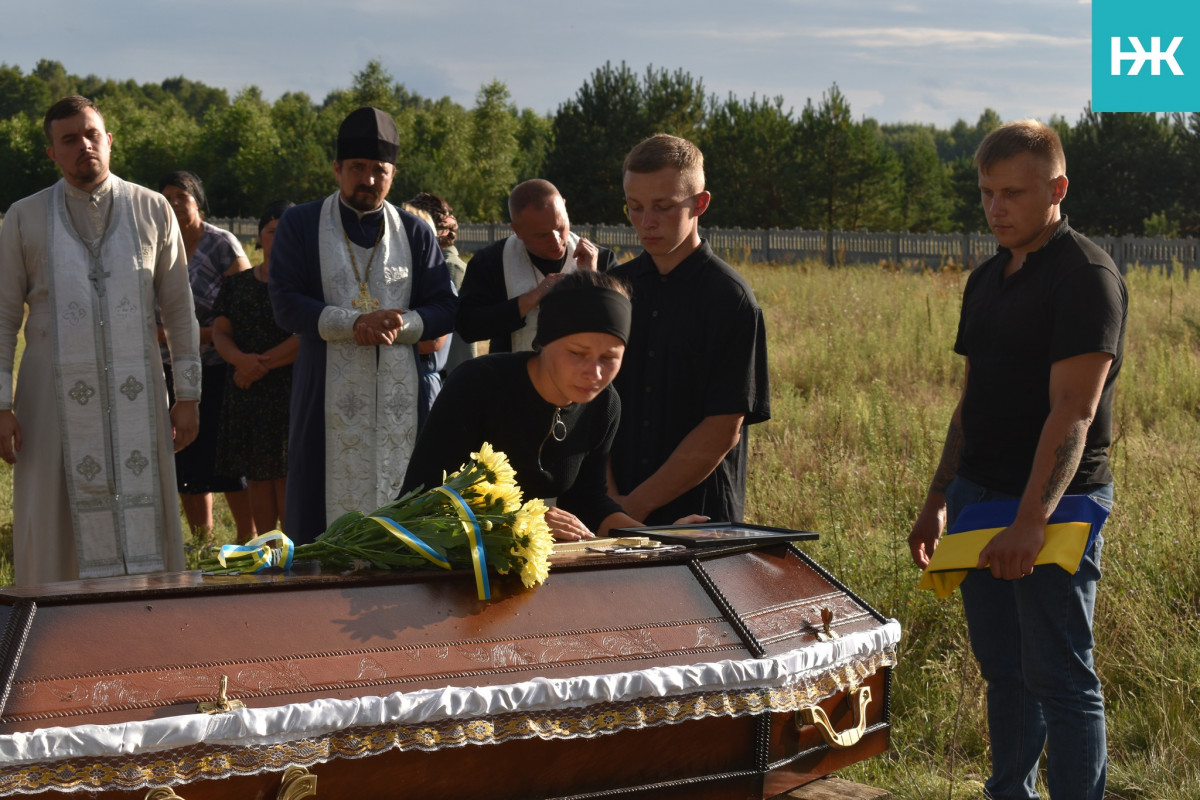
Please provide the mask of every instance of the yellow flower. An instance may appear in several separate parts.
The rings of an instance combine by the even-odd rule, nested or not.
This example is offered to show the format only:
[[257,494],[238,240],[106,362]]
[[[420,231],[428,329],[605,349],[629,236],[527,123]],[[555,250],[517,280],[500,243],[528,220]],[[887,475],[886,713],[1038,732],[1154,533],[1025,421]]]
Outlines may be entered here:
[[471,458],[476,461],[487,470],[489,482],[495,484],[512,486],[516,484],[516,476],[515,471],[509,463],[505,454],[500,451],[495,451],[490,443],[484,442],[481,446],[479,451],[471,454]]
[[[461,497],[475,514],[487,551],[488,567],[504,575],[519,570],[523,584],[529,589],[544,583],[548,575],[554,540],[545,521],[546,505],[538,498],[522,504],[522,492],[505,454],[484,443],[468,463],[450,475],[442,475],[445,485],[407,493],[368,516],[356,511],[341,517],[315,541],[295,547],[296,558],[318,560],[324,569],[339,570],[355,569],[367,564],[378,569],[428,569],[432,553],[437,554],[452,568],[472,567],[467,539],[471,533],[457,497]],[[215,555],[201,562],[207,572],[230,574],[256,569],[254,564],[243,565],[230,557],[228,563]],[[400,536],[378,518],[386,518],[403,525],[410,536]]]
[[553,550],[553,537],[545,520],[547,508],[541,499],[535,498],[528,501],[516,514],[513,524],[514,542],[513,555],[522,560],[521,575],[522,582],[528,589],[544,582],[549,572],[549,558]]
[[463,490],[461,494],[476,514],[500,515],[512,513],[520,508],[522,495],[519,487],[493,484],[485,481],[481,481]]
[[502,503],[502,513],[510,513],[517,512],[522,506],[522,493],[519,487],[514,484],[510,485],[495,484],[489,486],[486,492],[486,496],[489,503]]

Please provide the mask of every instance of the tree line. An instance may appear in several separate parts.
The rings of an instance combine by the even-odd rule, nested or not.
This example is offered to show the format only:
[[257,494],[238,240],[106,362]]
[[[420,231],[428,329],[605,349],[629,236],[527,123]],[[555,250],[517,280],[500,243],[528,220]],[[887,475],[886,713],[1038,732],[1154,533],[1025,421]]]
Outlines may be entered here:
[[[337,127],[346,114],[360,105],[379,106],[395,116],[402,140],[391,199],[403,200],[422,190],[445,196],[463,221],[504,221],[508,191],[519,181],[542,176],[559,186],[576,223],[624,223],[620,167],[625,153],[644,137],[662,131],[693,139],[705,152],[708,186],[715,198],[704,222],[719,227],[965,232],[986,230],[971,156],[981,139],[1003,121],[989,108],[973,123],[960,120],[948,129],[914,123],[886,124],[855,116],[837,84],[796,112],[779,97],[719,98],[688,72],[649,66],[639,74],[624,63],[599,67],[552,115],[517,108],[503,81],[482,84],[471,107],[410,92],[376,61],[369,61],[345,89],[334,90],[318,103],[303,92],[288,92],[269,104],[253,85],[231,97],[226,91],[180,77],[153,84],[70,75],[59,61],[41,60],[28,75],[16,66],[0,65],[0,211],[59,177],[44,153],[43,116],[50,103],[69,94],[82,94],[95,100],[115,137],[111,169],[121,177],[153,187],[165,172],[190,168],[204,179],[213,216],[256,216],[273,199],[310,200],[329,194]],[[1097,113],[1086,107],[1073,125],[1059,116],[1049,120],[1063,139],[1071,182],[1065,209],[1079,229],[1092,234],[1200,235],[1200,209],[1186,187],[1200,184],[1200,114]]]

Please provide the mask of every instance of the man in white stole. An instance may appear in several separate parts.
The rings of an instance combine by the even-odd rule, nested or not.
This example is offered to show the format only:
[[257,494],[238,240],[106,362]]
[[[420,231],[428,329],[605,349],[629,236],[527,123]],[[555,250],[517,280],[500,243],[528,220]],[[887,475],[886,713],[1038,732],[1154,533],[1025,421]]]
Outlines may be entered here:
[[[50,188],[13,204],[0,230],[0,456],[14,465],[14,573],[19,586],[55,581],[184,569],[183,546],[172,453],[194,439],[198,423],[199,375],[199,332],[189,287],[183,243],[170,206],[160,194],[111,176],[108,167],[112,137],[95,107],[86,98],[72,97],[55,104],[46,115],[47,152],[65,177]],[[160,308],[168,345],[181,375],[177,404],[169,410],[156,337],[155,304]],[[25,350],[14,392],[13,368],[16,339],[26,307]]]
[[480,250],[470,261],[462,285],[456,331],[467,343],[489,339],[489,352],[514,352],[531,350],[537,327],[538,306],[546,293],[562,275],[578,269],[599,269],[606,271],[618,264],[613,250],[599,247],[571,231],[565,201],[553,184],[541,179],[533,179],[517,185],[510,194],[508,204],[513,234]]
[[527,248],[516,234],[510,235],[505,242],[503,256],[503,271],[507,298],[519,298],[524,295],[529,297],[530,304],[522,327],[511,333],[511,352],[532,351],[537,329],[538,306],[545,293],[557,280],[557,276],[572,272],[577,268],[572,259],[581,240],[577,234],[568,231],[565,243],[565,262],[560,272],[546,275],[534,265]]
[[348,116],[339,130],[334,171],[340,190],[324,199],[291,208],[279,222],[272,251],[271,298],[278,325],[300,335],[300,349],[293,372],[286,513],[288,535],[297,543],[310,542],[338,517],[350,511],[370,512],[396,498],[416,439],[419,378],[414,344],[450,332],[458,302],[433,231],[424,221],[384,201],[394,176],[399,134],[391,117],[376,108],[360,108]]

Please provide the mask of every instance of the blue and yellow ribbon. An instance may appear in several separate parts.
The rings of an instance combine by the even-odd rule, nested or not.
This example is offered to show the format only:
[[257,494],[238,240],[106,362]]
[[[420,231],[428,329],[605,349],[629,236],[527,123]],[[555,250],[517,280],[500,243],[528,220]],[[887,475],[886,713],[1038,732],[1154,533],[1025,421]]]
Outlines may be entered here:
[[403,526],[393,520],[383,516],[372,516],[368,518],[374,521],[411,549],[441,569],[450,570],[451,566],[449,562],[444,556]]
[[[1014,522],[1020,500],[1006,500],[973,504],[964,508],[947,534],[937,546],[918,584],[919,589],[932,589],[939,598],[946,598],[962,583],[969,571],[977,567],[980,553],[990,540]],[[1047,523],[1044,543],[1035,561],[1035,565],[1056,564],[1071,574],[1077,572],[1085,555],[1091,548],[1110,511],[1087,495],[1068,495],[1063,497]]]
[[477,593],[480,600],[490,599],[490,585],[488,577],[486,552],[478,521],[465,500],[456,491],[444,485],[436,489],[448,497],[454,506],[462,523],[471,545],[470,549],[477,587]]
[[[223,568],[229,566],[228,561],[249,562],[243,572],[257,573],[270,567],[279,566],[286,570],[291,568],[294,552],[294,545],[291,539],[278,530],[257,536],[242,545],[222,545],[216,557]],[[278,547],[272,547],[270,543],[276,541],[280,543]]]

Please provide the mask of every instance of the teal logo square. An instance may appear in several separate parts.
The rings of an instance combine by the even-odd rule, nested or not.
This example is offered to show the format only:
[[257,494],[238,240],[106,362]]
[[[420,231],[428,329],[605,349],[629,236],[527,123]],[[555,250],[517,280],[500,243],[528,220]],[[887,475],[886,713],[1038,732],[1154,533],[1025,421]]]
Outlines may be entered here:
[[1200,112],[1200,2],[1195,0],[1092,0],[1092,109],[1104,112]]

